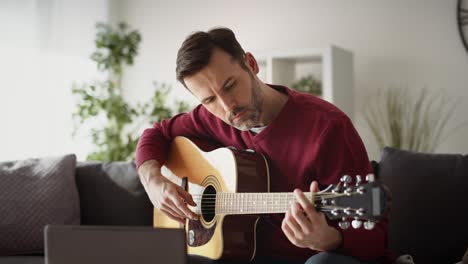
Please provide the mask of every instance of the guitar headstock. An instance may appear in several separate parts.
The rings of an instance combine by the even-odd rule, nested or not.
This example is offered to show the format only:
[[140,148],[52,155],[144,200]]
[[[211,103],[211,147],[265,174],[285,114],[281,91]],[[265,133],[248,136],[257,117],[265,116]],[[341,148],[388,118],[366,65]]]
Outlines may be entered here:
[[349,220],[351,220],[351,226],[356,229],[362,226],[368,230],[372,229],[377,221],[386,213],[389,201],[389,195],[384,186],[376,182],[373,174],[366,175],[366,183],[362,184],[362,178],[358,175],[356,178],[355,184],[351,184],[352,178],[347,175],[343,176],[339,184],[329,186],[324,190],[316,194],[315,203],[315,207],[320,211],[326,214],[329,219],[342,219],[339,223],[340,228],[345,229],[349,228],[350,224]]

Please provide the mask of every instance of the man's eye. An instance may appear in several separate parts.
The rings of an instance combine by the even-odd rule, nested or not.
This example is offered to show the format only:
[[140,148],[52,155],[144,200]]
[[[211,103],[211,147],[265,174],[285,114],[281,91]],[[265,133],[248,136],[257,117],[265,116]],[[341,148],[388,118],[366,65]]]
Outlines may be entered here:
[[215,99],[215,97],[210,97],[206,99],[203,101],[203,104],[208,104],[214,101]]
[[235,85],[235,83],[232,83],[230,84],[226,86],[225,86],[224,90],[226,91],[230,91]]

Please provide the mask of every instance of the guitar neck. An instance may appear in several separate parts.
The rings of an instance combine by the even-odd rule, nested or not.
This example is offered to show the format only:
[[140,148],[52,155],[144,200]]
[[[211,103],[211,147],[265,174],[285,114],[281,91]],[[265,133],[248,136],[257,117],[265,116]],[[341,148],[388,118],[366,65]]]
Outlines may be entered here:
[[[216,196],[205,198],[202,203],[202,208],[213,208],[214,203],[215,214],[223,214],[227,215],[242,214],[262,214],[285,213],[297,199],[295,193],[290,192],[278,193],[217,193]],[[325,193],[317,193],[305,192],[304,194],[307,199],[315,204],[316,209],[320,211],[329,211],[336,208],[334,206],[321,204],[320,202],[322,198],[329,198],[342,196],[345,194]]]

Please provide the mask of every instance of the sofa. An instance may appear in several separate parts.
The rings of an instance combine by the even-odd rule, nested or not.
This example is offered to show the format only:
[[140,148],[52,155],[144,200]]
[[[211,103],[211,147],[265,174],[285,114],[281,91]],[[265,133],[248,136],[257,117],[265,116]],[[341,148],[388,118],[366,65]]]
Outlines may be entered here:
[[[380,161],[373,163],[376,177],[389,188],[392,194],[388,242],[388,247],[397,255],[409,254],[416,264],[445,263],[460,263],[468,247],[468,156],[452,154],[428,154],[385,148],[382,153]],[[152,206],[139,181],[135,168],[135,164],[130,162],[78,162],[75,167],[68,167],[79,198],[79,225],[129,225],[150,226],[152,222]],[[33,263],[45,263],[40,248],[35,251],[25,252],[8,256],[0,256],[0,264]],[[0,255],[2,255],[2,232],[5,228],[0,217]],[[5,177],[0,162],[0,191]],[[5,200],[0,192],[0,206],[4,207]],[[399,259],[404,263],[407,259]],[[1,208],[0,213],[5,213]]]
[[388,247],[398,255],[409,254],[413,257],[415,263],[457,263],[461,261],[468,248],[468,155],[448,154],[426,154],[400,150],[387,147],[383,150],[380,161],[373,166],[378,179],[388,187],[392,194],[391,208],[389,215]]
[[[33,224],[29,219],[46,224],[66,224],[128,226],[152,226],[153,207],[140,182],[133,162],[76,162],[75,155],[66,155],[62,157],[35,159],[19,162],[0,162],[0,216],[7,214],[14,216],[10,222],[15,221],[15,226],[7,226],[5,220],[0,217],[0,264],[43,264],[43,225],[39,227]],[[14,185],[24,193],[12,193],[6,196],[1,191]],[[35,184],[34,189],[47,189],[49,194],[35,193],[23,186],[29,184]],[[19,186],[7,179],[12,178],[11,171],[15,173],[14,178],[21,178],[20,180],[27,183]],[[23,205],[21,201],[14,201],[15,197],[11,196],[20,196],[29,201],[27,205]],[[16,204],[10,210],[6,212],[7,202]],[[58,205],[53,207],[37,204],[29,206],[35,203],[50,204],[51,202]],[[31,241],[21,241],[20,237],[26,237]],[[37,180],[31,179],[31,175],[41,179]],[[24,216],[21,211],[27,211],[28,215]],[[29,242],[39,239],[38,243]],[[31,228],[25,228],[28,224]]]

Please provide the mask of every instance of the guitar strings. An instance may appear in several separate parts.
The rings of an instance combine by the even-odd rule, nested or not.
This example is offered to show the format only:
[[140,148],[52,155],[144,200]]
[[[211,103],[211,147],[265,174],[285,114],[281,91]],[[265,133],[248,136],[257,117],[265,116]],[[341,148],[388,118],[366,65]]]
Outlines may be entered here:
[[[247,213],[245,212],[238,212],[240,211],[234,212],[222,212],[224,210],[217,210],[212,208],[214,207],[209,207],[209,209],[202,210],[202,213],[207,214],[221,214],[225,213],[234,214],[246,214],[248,213],[248,209],[246,209]],[[318,206],[314,207],[320,212],[331,212],[335,210],[343,210],[347,209],[347,208],[340,206]],[[262,210],[257,210],[259,211],[252,212],[249,214],[266,214],[271,213],[271,211],[265,210],[267,212],[262,212]],[[281,214],[282,213],[285,213],[284,208],[268,208],[271,210],[279,210]],[[242,209],[240,208],[235,208],[238,209]],[[218,211],[219,211],[221,212],[217,212]]]
[[[218,200],[222,199],[229,200],[233,198],[235,198],[239,199],[239,197],[231,197],[222,195],[225,193],[220,193],[218,194],[198,194],[200,195],[194,194],[192,196],[193,200],[199,201]],[[267,200],[271,201],[273,199],[271,198],[275,198],[274,200],[278,201],[279,200],[283,200],[293,198],[297,201],[297,199],[295,195],[282,196],[274,197],[269,197],[266,194],[267,197],[246,194],[247,197],[242,197],[246,200],[243,201],[256,200]],[[315,201],[319,201],[319,200],[335,198],[352,195],[354,193],[344,194],[339,193],[341,194],[329,193],[331,194],[327,194],[315,195],[314,200]],[[306,198],[311,198],[311,195],[306,195],[305,194]]]
[[[217,195],[224,194],[243,195],[241,194],[250,195],[294,195],[294,193],[292,192],[266,192],[262,193],[248,192],[240,192],[236,193],[224,192],[216,192],[218,193],[199,194],[192,194],[195,195],[200,195],[198,196],[207,195]],[[325,193],[315,193],[316,196],[327,195],[327,194],[330,195],[342,194],[344,193],[339,193],[327,192]],[[306,195],[310,195],[310,192],[302,192]]]
[[[214,194],[193,194],[192,196],[194,201],[202,203],[199,207],[205,214],[215,214],[218,212],[229,211],[226,207],[216,208],[216,202],[229,202],[228,206],[235,207],[229,209],[236,210],[249,211],[250,207],[255,204],[253,200],[259,201],[258,205],[267,207],[264,213],[272,213],[267,210],[277,210],[282,211],[279,213],[284,213],[284,207],[290,208],[291,203],[290,199],[293,198],[295,202],[297,199],[293,193],[261,193],[260,195],[249,193],[216,193]],[[336,198],[344,196],[348,196],[351,194],[337,193],[315,193],[314,202],[322,201],[324,199]],[[334,210],[342,210],[346,209],[345,207],[330,205],[324,205],[316,204],[315,209],[321,212],[330,212]],[[234,194],[237,196],[248,196],[243,200],[230,201],[230,194]],[[311,193],[305,193],[306,198],[311,198]],[[252,214],[260,214],[263,212],[254,212]],[[239,212],[239,214],[245,214],[245,212]],[[260,199],[262,198],[270,198],[268,199]],[[272,196],[278,196],[276,197],[270,197]],[[276,199],[270,199],[272,198],[278,198]],[[261,197],[266,196],[268,197]]]
[[[296,196],[292,193],[259,193],[261,194],[253,193],[218,193],[214,194],[192,194],[192,197],[202,197],[200,198],[207,197],[213,197],[213,199],[218,198],[218,196],[228,195],[244,196],[242,195],[249,196],[281,196]],[[351,193],[347,194],[345,193],[322,193],[318,194],[313,195],[317,198],[332,198],[344,196],[348,196],[355,193]],[[310,193],[303,194],[307,197],[311,197]]]
[[[264,206],[268,209],[278,209],[286,207],[288,208],[292,205],[287,201],[280,201],[279,203],[276,201],[269,201],[266,203],[260,203],[260,207]],[[252,205],[257,205],[248,201],[247,201],[243,203],[235,203],[233,204],[231,203],[225,207],[223,207],[224,205],[223,204],[219,205],[220,209],[227,209],[225,208],[234,209],[238,209],[251,208]],[[346,207],[339,206],[333,205],[325,205],[317,204],[316,203],[315,208],[327,208],[331,210],[336,209],[346,209]],[[209,202],[202,202],[200,208],[203,209],[211,209],[216,207],[216,201],[211,201]]]

